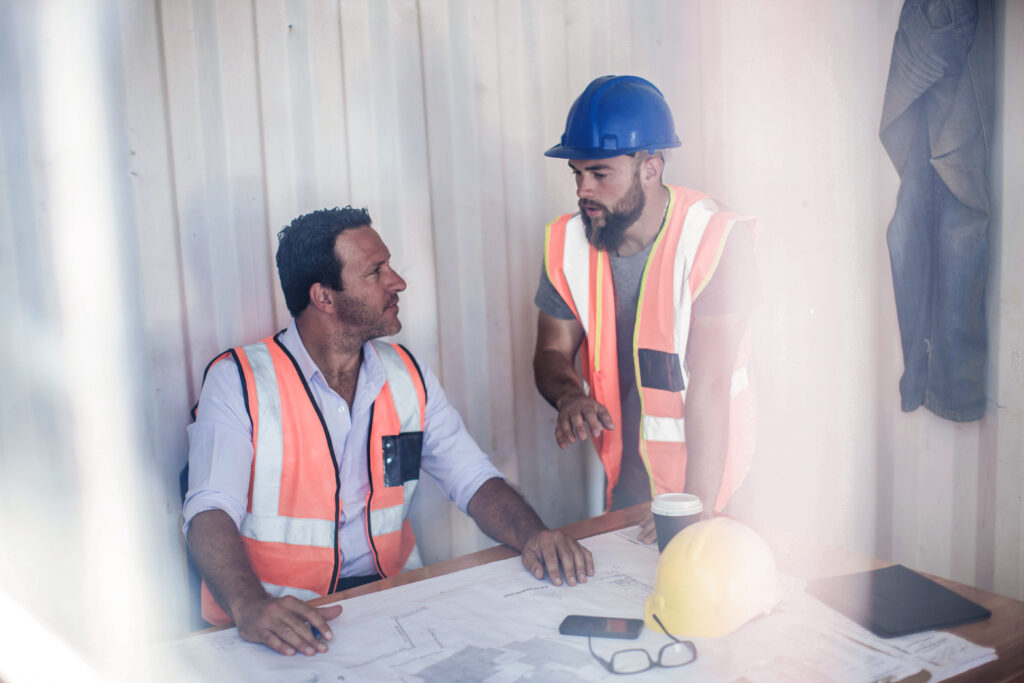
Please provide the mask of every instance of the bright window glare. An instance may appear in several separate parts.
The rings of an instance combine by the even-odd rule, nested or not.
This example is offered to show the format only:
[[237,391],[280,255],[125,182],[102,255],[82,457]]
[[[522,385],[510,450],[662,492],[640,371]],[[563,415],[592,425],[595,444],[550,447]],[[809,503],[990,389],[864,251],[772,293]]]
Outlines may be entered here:
[[152,587],[153,568],[160,560],[154,550],[152,501],[161,499],[142,444],[145,417],[138,398],[144,340],[126,264],[131,264],[134,226],[125,219],[127,195],[114,170],[122,143],[115,121],[120,43],[115,2],[104,0],[57,0],[18,4],[12,13],[23,39],[17,43],[23,72],[28,74],[12,104],[24,126],[29,152],[43,161],[12,182],[36,200],[29,215],[14,216],[13,229],[33,232],[12,266],[24,281],[37,283],[36,291],[20,292],[10,333],[17,341],[8,391],[23,399],[13,431],[4,443],[3,471],[14,475],[0,489],[16,495],[17,504],[0,524],[1,557],[9,558],[0,590],[0,680],[11,683],[36,680],[155,680],[161,673],[145,669],[163,599]]
[[79,683],[98,683],[102,680],[82,658],[27,610],[0,589],[0,647],[0,679],[14,683],[24,681],[50,680],[59,681],[75,681]]

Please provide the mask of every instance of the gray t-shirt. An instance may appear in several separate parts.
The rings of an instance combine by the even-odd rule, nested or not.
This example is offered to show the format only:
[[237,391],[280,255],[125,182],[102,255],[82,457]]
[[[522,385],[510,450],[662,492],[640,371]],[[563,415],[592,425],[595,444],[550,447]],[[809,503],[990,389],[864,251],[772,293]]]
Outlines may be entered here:
[[[617,352],[622,424],[615,426],[621,431],[623,450],[620,477],[613,491],[613,511],[651,499],[649,479],[639,454],[639,426],[640,404],[632,355],[632,342],[642,275],[653,243],[633,256],[621,257],[608,253],[615,299]],[[755,266],[752,231],[744,226],[736,226],[730,235],[715,274],[693,305],[693,315],[724,313],[750,314],[756,297],[752,287]],[[551,283],[542,264],[539,284],[534,301],[539,309],[553,317],[566,320],[574,318],[573,312]]]

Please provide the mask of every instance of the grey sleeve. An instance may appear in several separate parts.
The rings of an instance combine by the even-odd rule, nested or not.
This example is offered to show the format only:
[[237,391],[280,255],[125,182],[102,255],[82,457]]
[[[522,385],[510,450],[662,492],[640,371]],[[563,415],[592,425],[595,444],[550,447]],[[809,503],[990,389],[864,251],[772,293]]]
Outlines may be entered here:
[[554,287],[548,278],[545,267],[542,262],[540,279],[534,301],[536,306],[545,313],[559,319],[567,320],[576,319],[572,310]]

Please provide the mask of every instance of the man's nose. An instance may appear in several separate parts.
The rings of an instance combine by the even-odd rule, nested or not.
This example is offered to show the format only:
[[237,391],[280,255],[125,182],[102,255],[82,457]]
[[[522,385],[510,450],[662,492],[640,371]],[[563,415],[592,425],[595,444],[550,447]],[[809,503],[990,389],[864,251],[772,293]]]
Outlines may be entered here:
[[393,281],[391,284],[391,289],[397,292],[405,290],[407,286],[406,282],[396,271],[392,270]]
[[586,199],[593,198],[594,195],[593,184],[584,177],[577,178],[577,196],[581,199]]

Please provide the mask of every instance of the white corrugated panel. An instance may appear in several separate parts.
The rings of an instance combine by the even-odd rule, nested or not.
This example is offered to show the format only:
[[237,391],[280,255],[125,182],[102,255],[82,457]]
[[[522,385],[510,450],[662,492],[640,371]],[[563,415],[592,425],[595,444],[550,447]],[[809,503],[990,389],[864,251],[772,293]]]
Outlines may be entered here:
[[[1001,265],[992,358],[999,408],[978,425],[954,426],[925,413],[898,413],[899,344],[883,233],[895,199],[896,179],[876,136],[899,0],[870,3],[538,0],[124,1],[112,6],[120,41],[108,42],[111,82],[103,94],[124,137],[114,143],[137,252],[134,273],[146,371],[138,380],[146,453],[164,478],[164,538],[175,537],[179,507],[176,476],[186,454],[185,429],[204,365],[218,351],[268,335],[288,323],[274,264],[277,231],[301,212],[348,204],[367,206],[409,288],[402,296],[402,340],[436,371],[471,432],[550,525],[567,523],[588,514],[587,481],[599,498],[602,477],[586,447],[560,451],[553,439],[554,414],[533,386],[534,304],[545,222],[576,207],[566,163],[541,156],[559,138],[569,105],[591,78],[608,73],[635,73],[653,79],[672,104],[683,147],[671,154],[665,180],[704,189],[736,209],[764,216],[757,361],[763,416],[758,462],[744,493],[758,517],[1016,597],[1024,596],[1024,545],[1021,538],[1021,312],[1019,268]],[[51,206],[41,175],[43,150],[33,34],[6,28],[34,15],[31,3],[0,4],[2,100],[0,107],[0,275],[10,325],[4,377],[22,394],[34,389],[23,345],[49,349],[67,314],[52,304],[56,287],[81,285],[50,271],[63,247],[41,226]],[[37,428],[59,409],[46,392],[41,404],[3,400],[4,483],[33,475],[31,448],[52,454],[60,437]],[[431,487],[420,487],[418,526],[428,562],[472,550],[488,542]],[[1021,31],[1001,36],[1005,84],[1019,72]],[[1000,129],[1008,145],[1020,142],[1023,119],[1006,115]],[[1000,176],[1003,189],[1021,185],[1008,154]],[[1020,217],[1011,192],[1003,192],[1005,226]],[[1021,25],[1017,5],[997,3],[1008,27]],[[1005,249],[1020,247],[1004,234]]]

